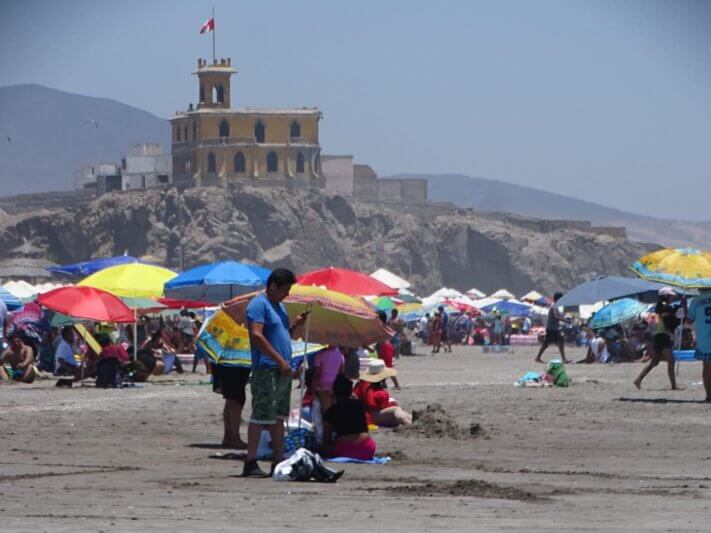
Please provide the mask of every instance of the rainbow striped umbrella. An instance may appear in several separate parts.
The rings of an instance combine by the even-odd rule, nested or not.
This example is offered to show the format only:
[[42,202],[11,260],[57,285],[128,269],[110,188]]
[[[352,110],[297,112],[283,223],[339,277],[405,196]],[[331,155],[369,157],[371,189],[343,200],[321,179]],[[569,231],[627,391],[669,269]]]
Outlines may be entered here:
[[[307,330],[308,342],[356,348],[389,338],[394,333],[383,325],[372,308],[365,300],[338,292],[313,286],[304,286],[296,284],[292,288],[290,294],[283,302],[292,321],[302,312],[309,312]],[[257,293],[237,297],[224,305],[224,311],[239,324],[246,324],[246,308],[250,299]]]

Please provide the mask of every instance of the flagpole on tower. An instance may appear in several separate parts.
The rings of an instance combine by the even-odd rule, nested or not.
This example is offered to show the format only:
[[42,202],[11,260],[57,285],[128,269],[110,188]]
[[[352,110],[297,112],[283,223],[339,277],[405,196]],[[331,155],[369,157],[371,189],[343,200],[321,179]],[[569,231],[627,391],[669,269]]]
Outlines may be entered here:
[[213,23],[212,36],[212,47],[213,65],[216,59],[215,50],[215,39],[216,27],[215,22],[214,5],[212,8],[212,19]]

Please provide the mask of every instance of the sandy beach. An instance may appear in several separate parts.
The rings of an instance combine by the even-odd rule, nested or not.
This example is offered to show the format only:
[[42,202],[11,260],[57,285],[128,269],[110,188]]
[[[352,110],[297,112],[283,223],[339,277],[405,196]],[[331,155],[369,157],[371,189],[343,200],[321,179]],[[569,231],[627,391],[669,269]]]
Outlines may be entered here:
[[[158,531],[221,530],[270,531],[282,528],[353,531],[465,530],[652,531],[707,531],[711,490],[711,406],[701,402],[700,363],[683,363],[679,380],[685,391],[669,392],[665,369],[658,367],[638,392],[631,384],[642,365],[575,365],[568,368],[574,385],[566,389],[516,389],[512,383],[527,371],[543,368],[533,363],[533,348],[519,348],[515,354],[483,354],[481,348],[457,348],[452,355],[401,357],[397,362],[403,390],[394,394],[405,408],[419,410],[439,403],[457,426],[442,424],[427,428],[403,431],[379,430],[375,434],[380,453],[392,456],[390,465],[345,465],[346,473],[337,485],[284,483],[239,479],[242,461],[209,457],[230,451],[204,447],[222,440],[221,398],[213,394],[203,375],[170,376],[135,389],[99,390],[89,386],[67,390],[56,390],[50,380],[27,385],[0,385],[2,455],[0,473],[0,529],[18,531]],[[571,350],[572,357],[581,358],[581,350]]]

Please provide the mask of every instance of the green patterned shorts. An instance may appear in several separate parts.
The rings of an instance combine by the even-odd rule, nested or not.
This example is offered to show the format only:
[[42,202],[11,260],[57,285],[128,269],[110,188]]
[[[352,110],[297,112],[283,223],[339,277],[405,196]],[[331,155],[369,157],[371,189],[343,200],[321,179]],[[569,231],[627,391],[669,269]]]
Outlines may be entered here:
[[291,377],[280,376],[278,369],[261,367],[252,370],[250,381],[250,387],[252,398],[252,413],[250,422],[257,424],[270,425],[276,423],[277,418],[288,419],[290,411]]

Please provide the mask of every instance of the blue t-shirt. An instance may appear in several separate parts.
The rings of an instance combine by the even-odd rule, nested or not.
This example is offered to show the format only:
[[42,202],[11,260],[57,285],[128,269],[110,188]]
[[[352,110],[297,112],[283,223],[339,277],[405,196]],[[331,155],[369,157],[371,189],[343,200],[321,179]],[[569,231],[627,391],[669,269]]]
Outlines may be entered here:
[[705,354],[711,353],[711,294],[704,292],[700,296],[696,297],[689,307],[688,316],[691,320],[695,322],[696,340],[697,350]]
[[449,317],[447,313],[443,311],[442,312],[442,330],[443,334],[448,332],[449,322]]
[[[292,341],[289,331],[289,321],[288,316],[282,303],[276,304],[271,303],[265,293],[261,293],[252,299],[248,305],[246,313],[248,325],[253,322],[263,324],[264,336],[287,363],[291,365],[292,351]],[[257,368],[261,367],[278,368],[277,364],[271,357],[261,352],[253,342],[251,346],[252,367]]]

